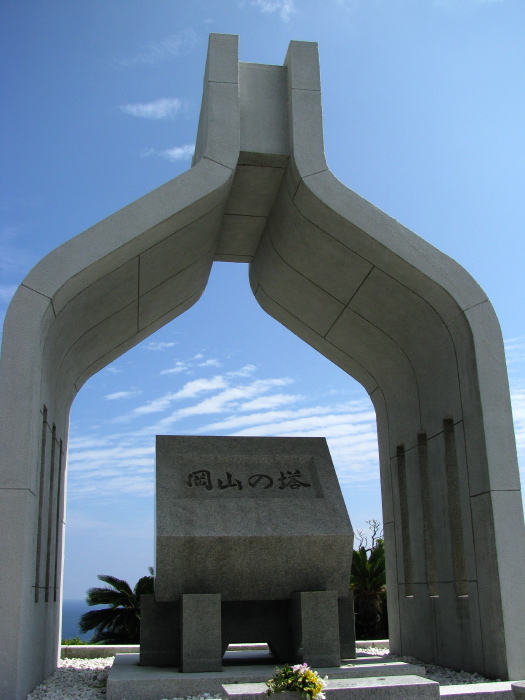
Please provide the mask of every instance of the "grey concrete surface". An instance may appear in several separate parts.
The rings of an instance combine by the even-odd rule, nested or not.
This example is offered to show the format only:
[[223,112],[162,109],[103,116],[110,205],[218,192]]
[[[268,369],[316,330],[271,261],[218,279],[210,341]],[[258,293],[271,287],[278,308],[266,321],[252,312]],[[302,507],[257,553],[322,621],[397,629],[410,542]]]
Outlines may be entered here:
[[[416,676],[407,675],[395,677],[342,679],[329,680],[323,692],[328,700],[431,700],[439,697],[439,683]],[[254,684],[223,685],[222,700],[262,700],[266,697],[264,684]],[[285,691],[276,695],[281,700],[299,700],[299,692]]]
[[[160,668],[140,666],[138,655],[128,654],[118,654],[108,676],[107,693],[107,700],[161,700],[165,698],[194,696],[206,692],[213,694],[220,693],[223,684],[264,683],[275,674],[275,665],[259,665],[225,666],[221,672],[181,673],[178,668]],[[330,679],[351,679],[364,678],[417,676],[424,680],[426,674],[425,669],[420,666],[398,662],[346,665],[336,668],[314,668],[323,677],[328,675]]]
[[139,653],[140,649],[139,645],[83,645],[61,645],[61,659],[84,659],[105,658],[114,657],[117,653],[124,654],[131,653],[135,654]]
[[452,700],[513,700],[513,696],[510,682],[495,682],[491,683],[482,683],[470,685],[460,685],[442,686],[440,689],[440,697],[449,698]]
[[511,686],[513,693],[514,697],[516,700],[525,698],[525,681],[517,681],[519,682],[512,683]]
[[[340,183],[329,170],[324,156],[317,44],[291,41],[283,69],[238,64],[237,36],[211,35],[193,168],[58,247],[34,267],[16,292],[5,318],[0,365],[0,484],[3,576],[0,585],[0,615],[3,645],[0,654],[0,696],[20,700],[55,668],[58,656],[65,472],[70,404],[85,380],[196,302],[204,289],[214,259],[249,261],[253,294],[268,313],[364,385],[376,407],[385,526],[391,651],[424,656],[426,661],[472,670],[499,679],[525,678],[525,531],[503,346],[499,325],[487,297],[465,269]],[[271,116],[271,129],[260,129],[261,103]],[[257,216],[244,238],[244,217]],[[349,265],[339,266],[330,251],[335,249]],[[424,538],[417,513],[427,512]],[[421,639],[436,639],[436,644],[420,647]],[[282,172],[253,171],[274,166]]]

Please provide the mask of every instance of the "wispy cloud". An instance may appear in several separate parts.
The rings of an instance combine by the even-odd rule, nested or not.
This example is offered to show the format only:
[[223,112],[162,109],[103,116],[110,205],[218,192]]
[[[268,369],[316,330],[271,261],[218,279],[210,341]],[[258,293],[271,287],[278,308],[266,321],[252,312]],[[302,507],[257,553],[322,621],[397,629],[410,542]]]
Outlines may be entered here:
[[252,375],[257,369],[255,365],[249,364],[242,367],[241,369],[227,372],[225,376],[234,377],[248,377]]
[[[262,408],[248,414],[240,410],[249,406],[250,401],[243,401],[251,396],[252,406],[256,406],[257,398],[268,398],[267,405],[280,402],[280,397],[302,398],[280,393],[278,388],[291,382],[289,378],[256,379],[245,383],[239,382],[218,390],[211,387],[223,384],[225,376],[208,380],[201,378],[188,382],[177,392],[154,399],[155,408],[166,410],[177,397],[188,404],[154,424],[131,432],[101,436],[85,436],[70,441],[70,494],[73,499],[89,497],[112,499],[116,489],[127,495],[151,496],[153,485],[154,435],[172,432],[169,427],[175,422],[218,414],[220,420],[183,431],[190,434],[226,434],[254,436],[326,436],[341,483],[356,484],[377,483],[379,477],[375,415],[368,401],[355,401],[332,405],[305,406],[280,410]],[[200,397],[204,392],[211,395],[201,401]]]
[[[204,359],[204,355],[199,353],[191,358],[190,360],[176,360],[174,365],[161,371],[159,374],[162,376],[171,375],[176,375],[182,373],[192,374],[192,368],[205,368],[212,367],[217,368],[221,366],[220,362],[215,358]],[[198,360],[204,360],[201,362]]]
[[284,405],[297,402],[305,397],[299,395],[281,394],[277,393],[270,396],[263,396],[242,404],[239,406],[239,410],[242,411],[269,410]]
[[169,343],[164,341],[157,342],[153,340],[149,340],[151,341],[143,346],[147,350],[166,350],[169,348],[173,348],[178,344],[174,341]]
[[291,15],[296,12],[294,0],[252,0],[251,4],[256,7],[257,7],[264,13],[278,13],[281,19],[286,22],[290,19]]
[[521,466],[522,478],[525,478],[525,385],[522,384],[511,391],[511,398],[515,432],[518,457],[519,462]]
[[143,344],[144,349],[156,351],[162,351],[177,345],[177,342],[161,342],[151,341],[144,345]]
[[130,414],[116,418],[113,422],[119,423],[128,421],[134,418],[154,413],[161,413],[167,410],[173,402],[194,398],[202,393],[221,389],[227,386],[227,381],[219,375],[210,379],[204,378],[200,378],[186,383],[179,391],[167,393],[162,396],[152,400],[141,406],[136,407]]
[[163,158],[166,160],[174,162],[184,160],[189,160],[193,155],[195,148],[195,144],[187,144],[182,146],[178,146],[168,149],[160,150],[152,148],[143,149],[141,153],[142,157],[157,156]]
[[105,368],[105,372],[112,374],[122,373],[123,371],[124,370],[113,365],[111,365]]
[[170,368],[162,370],[159,375],[163,375],[178,374],[184,372],[188,372],[188,371],[191,366],[192,365],[188,363],[183,361],[176,361],[174,366]]
[[510,365],[525,361],[525,336],[520,336],[515,338],[505,340],[504,342],[507,364]]
[[134,398],[142,393],[140,390],[129,390],[127,391],[120,391],[109,394],[104,397],[107,400],[117,400]]
[[227,385],[225,378],[220,375],[218,375],[210,379],[202,378],[191,381],[184,385],[184,387],[173,395],[175,400],[194,398],[204,392],[225,388]]
[[127,114],[137,117],[156,120],[168,119],[172,119],[183,110],[187,108],[188,102],[179,98],[160,98],[156,100],[144,103],[132,103],[120,105],[120,109]]
[[132,57],[120,60],[120,64],[124,66],[153,65],[169,59],[175,56],[188,54],[199,43],[199,39],[196,33],[191,29],[187,29],[169,36],[161,40],[149,43],[142,51]]
[[219,361],[218,360],[214,358],[210,358],[201,363],[198,363],[197,367],[217,367],[217,368],[221,366]]

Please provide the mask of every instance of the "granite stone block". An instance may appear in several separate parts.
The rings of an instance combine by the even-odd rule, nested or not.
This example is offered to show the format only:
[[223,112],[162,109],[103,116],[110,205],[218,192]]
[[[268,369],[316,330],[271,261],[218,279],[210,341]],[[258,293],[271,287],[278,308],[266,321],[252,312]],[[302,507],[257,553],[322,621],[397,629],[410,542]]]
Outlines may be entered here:
[[321,666],[325,667],[340,666],[341,662],[341,656],[339,634],[339,621],[337,593],[333,591],[294,592],[291,599],[292,605],[293,635],[295,656],[298,663],[306,663],[311,666]]
[[340,596],[347,596],[353,545],[353,532],[332,461],[324,438],[274,438],[157,436],[156,471],[156,601],[174,601],[183,593],[221,593],[222,601],[261,600],[287,600],[294,591],[333,590]]
[[219,671],[222,666],[221,623],[221,594],[182,594],[181,599],[181,662],[182,672],[188,673]]
[[181,646],[180,637],[180,601],[172,602],[157,603],[153,594],[141,595],[140,653],[140,664],[146,666],[179,666]]

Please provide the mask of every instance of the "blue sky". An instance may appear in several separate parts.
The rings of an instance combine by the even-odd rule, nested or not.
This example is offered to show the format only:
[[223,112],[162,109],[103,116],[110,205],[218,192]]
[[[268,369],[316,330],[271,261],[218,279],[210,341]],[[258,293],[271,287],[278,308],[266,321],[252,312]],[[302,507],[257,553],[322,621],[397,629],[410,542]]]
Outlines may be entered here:
[[[2,111],[0,118],[3,157],[0,203],[0,309],[2,316],[18,283],[44,254],[89,226],[189,168],[196,133],[208,32],[239,33],[241,61],[282,64],[290,39],[317,41],[320,49],[326,154],[330,167],[344,183],[461,263],[485,289],[497,310],[506,344],[522,478],[525,474],[525,325],[524,321],[525,201],[525,3],[521,0],[174,0],[49,0],[45,3],[4,0],[0,8]],[[156,433],[239,435],[326,435],[355,529],[364,527],[366,519],[381,519],[374,412],[365,392],[357,383],[273,321],[256,305],[248,286],[246,264],[216,263],[206,292],[196,306],[89,380],[75,401],[71,415],[64,597],[81,598],[100,572],[135,580],[153,563],[153,481],[154,437]]]

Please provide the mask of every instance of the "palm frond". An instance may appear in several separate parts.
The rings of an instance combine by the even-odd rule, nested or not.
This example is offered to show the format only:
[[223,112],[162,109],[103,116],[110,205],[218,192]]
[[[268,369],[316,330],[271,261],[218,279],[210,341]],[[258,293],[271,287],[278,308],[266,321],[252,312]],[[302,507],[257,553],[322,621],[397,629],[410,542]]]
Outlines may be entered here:
[[132,590],[128,583],[125,581],[109,575],[98,575],[97,578],[105,583],[107,583],[112,586],[117,590],[130,596],[132,595]]

